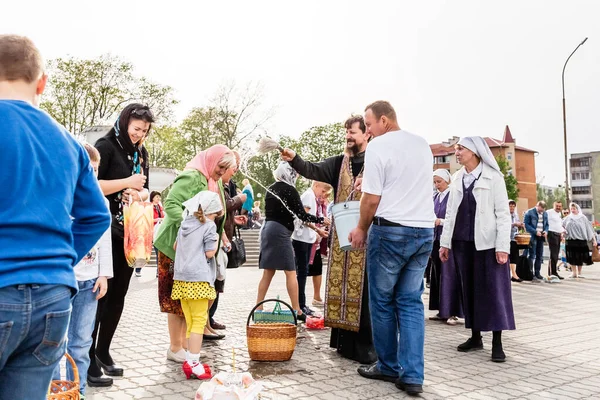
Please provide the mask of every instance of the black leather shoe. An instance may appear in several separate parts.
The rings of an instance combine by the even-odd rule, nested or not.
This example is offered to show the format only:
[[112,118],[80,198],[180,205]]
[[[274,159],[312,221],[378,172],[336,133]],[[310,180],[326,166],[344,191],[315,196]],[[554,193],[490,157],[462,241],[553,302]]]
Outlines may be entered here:
[[113,385],[113,379],[111,378],[100,376],[102,377],[95,377],[88,375],[87,378],[87,386],[90,387],[109,387]]
[[203,340],[207,340],[212,341],[224,339],[225,335],[217,334],[218,335],[210,334],[203,334]]
[[97,356],[96,360],[99,366],[103,369],[105,374],[109,376],[123,376],[124,372],[125,371],[121,368],[114,365],[107,365],[102,362]]
[[493,345],[492,348],[492,355],[491,360],[494,362],[499,362],[497,363],[505,362],[506,357],[502,347],[502,345]]
[[395,383],[398,378],[397,376],[393,376],[384,374],[378,369],[376,362],[370,365],[360,366],[357,370],[360,375],[368,379],[373,379],[385,381]]
[[466,352],[483,349],[483,345],[481,337],[478,338],[480,339],[476,339],[470,338],[465,342],[461,344],[456,348],[460,352]]
[[412,396],[416,396],[423,392],[423,390],[422,385],[416,384],[410,384],[404,383],[399,379],[395,381],[395,386],[399,389],[406,392],[408,395]]

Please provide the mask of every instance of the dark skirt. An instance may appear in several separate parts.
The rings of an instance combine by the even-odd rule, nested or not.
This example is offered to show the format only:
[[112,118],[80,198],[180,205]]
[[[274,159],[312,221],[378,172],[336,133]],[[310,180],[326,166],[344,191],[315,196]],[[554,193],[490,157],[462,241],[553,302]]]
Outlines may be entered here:
[[495,249],[477,251],[474,242],[462,241],[452,241],[452,254],[458,271],[462,294],[465,319],[465,327],[478,331],[491,331],[514,330],[515,326],[514,312],[513,308],[509,264],[501,265],[497,264]]
[[184,317],[181,306],[180,301],[171,299],[171,295],[173,286],[173,261],[159,250],[158,255],[158,291],[159,303],[161,312],[178,315]]
[[357,332],[346,330],[339,328],[332,328],[330,340],[330,347],[336,348],[338,353],[345,358],[353,360],[363,364],[371,364],[377,360],[377,355],[373,343],[369,306],[368,287],[368,279],[366,269],[365,269],[361,307],[361,313],[359,331]]
[[261,269],[295,271],[296,269],[294,253],[291,238],[292,232],[283,225],[274,221],[266,221],[262,229],[260,235],[260,244],[259,267]]
[[519,260],[520,254],[517,242],[515,240],[511,240],[510,245],[510,254],[509,256],[510,264],[518,264]]
[[431,274],[429,300],[429,310],[439,310],[439,317],[446,319],[453,316],[464,318],[461,301],[461,293],[458,275],[451,253],[449,259],[446,263],[442,263],[439,257],[440,241],[435,239],[429,261],[431,268]]
[[590,252],[591,252],[588,246],[588,242],[584,240],[577,240],[567,239],[565,249],[566,247],[566,255],[567,263],[574,266],[593,265],[592,258]]
[[321,253],[318,249],[314,256],[313,263],[309,265],[308,274],[307,276],[319,276],[323,274],[323,266]]

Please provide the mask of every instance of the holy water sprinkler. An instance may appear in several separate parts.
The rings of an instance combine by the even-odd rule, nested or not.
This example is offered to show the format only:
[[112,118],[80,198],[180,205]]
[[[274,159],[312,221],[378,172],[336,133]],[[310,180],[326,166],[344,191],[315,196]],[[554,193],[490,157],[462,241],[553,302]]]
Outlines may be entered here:
[[259,140],[257,153],[262,155],[266,154],[272,151],[278,150],[279,152],[283,152],[284,150],[279,144],[278,142],[272,139],[267,137],[264,137]]

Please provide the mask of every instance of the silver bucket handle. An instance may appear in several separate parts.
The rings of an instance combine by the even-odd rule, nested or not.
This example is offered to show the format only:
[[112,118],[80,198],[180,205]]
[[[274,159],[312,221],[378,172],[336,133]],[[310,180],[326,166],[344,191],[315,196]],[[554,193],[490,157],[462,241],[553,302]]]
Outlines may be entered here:
[[344,203],[344,208],[348,208],[347,203],[350,201],[354,201],[349,199],[351,199],[353,194],[355,193],[355,189],[353,189],[349,194],[347,198]]

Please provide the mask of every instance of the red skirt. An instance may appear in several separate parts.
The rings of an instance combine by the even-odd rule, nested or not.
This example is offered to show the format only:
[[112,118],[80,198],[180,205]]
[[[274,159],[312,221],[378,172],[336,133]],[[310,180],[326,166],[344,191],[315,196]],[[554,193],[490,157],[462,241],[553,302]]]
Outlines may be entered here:
[[180,301],[171,299],[171,297],[173,286],[173,265],[174,261],[161,252],[159,250],[158,255],[158,294],[160,309],[161,312],[178,315],[178,316],[184,316],[181,306]]

